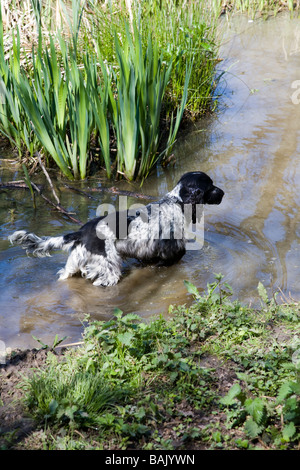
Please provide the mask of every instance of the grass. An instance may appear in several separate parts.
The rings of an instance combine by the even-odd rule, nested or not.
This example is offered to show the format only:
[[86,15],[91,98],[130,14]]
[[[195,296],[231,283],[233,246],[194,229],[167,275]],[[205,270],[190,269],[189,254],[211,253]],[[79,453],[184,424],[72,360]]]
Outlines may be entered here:
[[124,315],[119,311],[107,322],[88,322],[84,331],[84,343],[79,349],[67,351],[60,360],[53,352],[48,352],[48,363],[45,369],[39,369],[25,382],[25,405],[44,431],[42,446],[49,449],[141,449],[145,450],[208,449],[299,449],[300,430],[299,307],[297,303],[278,303],[275,296],[269,299],[263,285],[258,285],[262,301],[262,309],[253,309],[231,300],[231,289],[218,274],[214,283],[208,285],[207,292],[201,295],[191,283],[186,282],[186,287],[195,300],[192,306],[170,307],[168,318],[159,317],[145,323],[136,315]]
[[230,0],[223,3],[223,8],[229,11],[240,11],[247,14],[253,18],[254,18],[258,15],[262,15],[267,17],[271,14],[275,16],[280,12],[287,9],[291,12],[291,17],[297,16],[299,9],[299,1],[289,0],[285,1],[277,0]]

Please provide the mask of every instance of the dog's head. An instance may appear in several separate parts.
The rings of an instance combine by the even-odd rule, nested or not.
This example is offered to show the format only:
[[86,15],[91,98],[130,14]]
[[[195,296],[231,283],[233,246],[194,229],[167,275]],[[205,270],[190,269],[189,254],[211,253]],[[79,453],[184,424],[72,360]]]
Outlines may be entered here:
[[220,204],[224,195],[224,191],[221,189],[213,185],[213,181],[209,176],[202,172],[190,172],[185,174],[181,177],[173,191],[176,193],[183,204]]

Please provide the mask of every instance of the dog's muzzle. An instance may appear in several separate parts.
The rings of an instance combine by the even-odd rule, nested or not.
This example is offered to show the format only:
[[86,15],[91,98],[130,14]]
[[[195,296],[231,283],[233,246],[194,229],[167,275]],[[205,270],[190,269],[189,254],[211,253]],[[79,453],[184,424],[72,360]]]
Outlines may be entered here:
[[207,195],[207,197],[205,197],[205,201],[203,201],[207,204],[216,204],[216,205],[220,204],[224,195],[224,191],[221,189],[217,187],[214,187]]

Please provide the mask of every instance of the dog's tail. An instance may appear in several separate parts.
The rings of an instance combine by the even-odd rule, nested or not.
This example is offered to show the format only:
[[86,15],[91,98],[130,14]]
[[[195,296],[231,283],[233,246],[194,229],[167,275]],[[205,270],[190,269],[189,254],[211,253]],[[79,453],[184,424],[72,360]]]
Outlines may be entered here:
[[74,244],[79,238],[77,232],[72,233],[64,236],[54,237],[40,237],[32,233],[24,231],[16,231],[8,238],[11,243],[20,245],[29,252],[36,256],[40,257],[51,256],[50,252],[54,250],[68,250],[72,248]]

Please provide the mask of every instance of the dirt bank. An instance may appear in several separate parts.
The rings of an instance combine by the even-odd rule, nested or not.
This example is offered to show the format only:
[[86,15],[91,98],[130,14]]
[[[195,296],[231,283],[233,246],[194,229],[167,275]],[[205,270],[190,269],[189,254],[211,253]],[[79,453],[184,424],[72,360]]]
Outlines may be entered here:
[[34,349],[22,351],[20,350],[14,352],[7,359],[5,364],[0,365],[0,450],[11,448],[15,448],[22,447],[21,442],[27,437],[36,429],[37,425],[33,419],[26,412],[22,399],[24,392],[20,385],[26,377],[30,375],[34,369],[43,367],[46,363],[47,351]]

